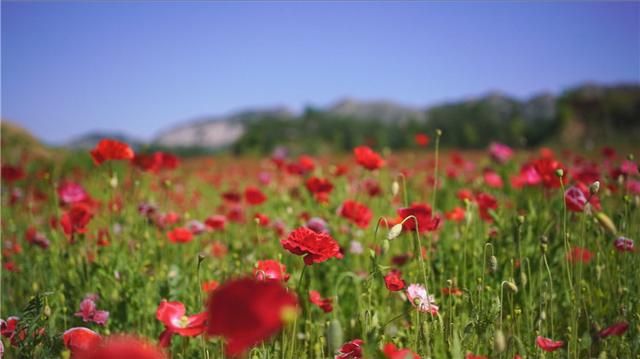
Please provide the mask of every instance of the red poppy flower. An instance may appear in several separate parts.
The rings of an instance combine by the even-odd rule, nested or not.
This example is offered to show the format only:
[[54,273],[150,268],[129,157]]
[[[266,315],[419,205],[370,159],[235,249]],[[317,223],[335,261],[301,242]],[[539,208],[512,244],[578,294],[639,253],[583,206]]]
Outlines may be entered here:
[[281,243],[284,248],[295,255],[304,255],[304,261],[306,265],[310,265],[314,263],[321,263],[333,257],[338,258],[342,258],[339,245],[328,233],[318,233],[306,227],[300,227],[289,234],[288,238],[281,240]]
[[454,209],[450,211],[445,214],[446,219],[451,221],[460,222],[464,220],[465,216],[465,212],[464,208],[460,207],[455,207]]
[[101,339],[99,334],[87,328],[81,327],[75,327],[69,329],[63,333],[63,341],[65,346],[71,353],[73,358],[94,348],[100,343]]
[[362,346],[364,343],[362,339],[356,339],[351,341],[344,344],[339,350],[334,359],[363,359]]
[[202,334],[205,330],[207,313],[205,312],[190,316],[185,316],[186,310],[184,304],[180,302],[169,302],[162,300],[157,309],[156,314],[157,319],[164,324],[165,330],[161,333],[158,344],[162,347],[169,347],[171,342],[171,337],[175,334],[182,336],[196,336]]
[[22,168],[20,167],[8,165],[2,165],[1,170],[0,168],[2,180],[11,183],[22,179],[26,176]]
[[330,193],[333,189],[333,184],[329,180],[316,177],[309,177],[305,183],[307,190],[313,194],[315,199],[319,202],[326,202]]
[[[433,231],[437,229],[440,223],[440,217],[432,215],[432,211],[431,207],[425,204],[414,203],[409,207],[397,209],[397,213],[403,220],[410,216],[416,216],[419,233],[420,232]],[[412,218],[405,220],[403,224],[404,231],[414,231],[416,228],[416,221]]]
[[546,338],[541,336],[537,336],[536,341],[537,346],[541,348],[543,350],[547,352],[552,352],[564,346],[564,342],[562,341],[555,341],[549,338]]
[[563,183],[567,182],[568,178],[566,168],[564,171],[564,176],[561,178],[557,177],[556,171],[563,168],[562,164],[552,158],[547,157],[543,157],[538,159],[533,163],[533,167],[539,176],[542,183],[546,188],[559,188],[561,179]]
[[623,321],[614,324],[608,327],[603,329],[598,333],[598,337],[601,338],[605,338],[613,335],[616,336],[620,336],[624,334],[628,329],[629,327],[629,323],[625,321]]
[[93,217],[93,214],[90,207],[83,203],[76,203],[68,210],[64,212],[61,218],[60,223],[66,235],[72,236],[76,233],[86,233],[86,227],[89,223]]
[[213,230],[223,230],[225,226],[226,222],[226,217],[222,215],[212,215],[205,220],[205,225],[209,228]]
[[377,153],[367,146],[359,146],[354,149],[354,154],[356,158],[356,162],[365,168],[369,170],[373,170],[381,168],[385,163],[381,156]]
[[276,260],[258,260],[256,266],[253,271],[254,277],[258,280],[263,280],[288,281],[290,276],[286,271],[286,266]]
[[115,140],[107,139],[100,140],[95,149],[91,150],[90,152],[95,164],[99,165],[106,161],[111,160],[130,160],[134,158],[134,151],[125,143]]
[[472,353],[468,353],[465,355],[465,359],[487,359],[487,357],[485,356],[480,355],[476,355]]
[[423,133],[419,133],[417,134],[416,134],[414,139],[416,144],[419,146],[424,147],[426,147],[429,143],[430,139],[429,136]]
[[238,193],[234,191],[228,191],[221,194],[224,200],[229,202],[236,203],[240,202],[241,198],[241,195]]
[[218,288],[219,284],[219,282],[215,280],[212,280],[204,282],[201,284],[201,288],[203,292],[209,292]]
[[259,343],[275,334],[282,328],[285,319],[290,319],[291,315],[297,311],[298,299],[277,281],[259,281],[254,279],[246,278],[231,281],[226,283],[211,293],[208,303],[208,312],[207,331],[209,335],[223,336],[226,340],[226,351],[228,355],[235,356],[241,354],[247,349]]
[[20,320],[20,318],[15,316],[10,316],[12,317],[8,317],[6,321],[0,319],[0,334],[4,337],[8,338],[12,337],[15,333],[15,331]]
[[332,304],[332,299],[330,298],[323,298],[319,292],[314,290],[310,290],[309,293],[309,299],[311,303],[315,305],[326,313],[330,313],[333,309]]
[[266,201],[267,198],[258,188],[254,187],[248,187],[245,189],[244,196],[246,201],[251,205],[257,205],[261,204]]
[[497,200],[492,196],[486,193],[481,192],[476,195],[476,199],[478,206],[479,212],[481,219],[490,223],[494,221],[488,210],[494,210],[498,208]]
[[339,210],[339,214],[343,217],[349,220],[361,228],[366,228],[369,224],[371,220],[373,215],[370,209],[366,206],[360,203],[350,200],[346,200],[342,205]]
[[193,235],[191,231],[189,229],[181,227],[178,227],[167,233],[167,236],[171,242],[176,243],[185,243],[189,242],[193,239]]
[[409,349],[401,349],[397,348],[395,344],[391,343],[386,343],[383,348],[383,353],[387,359],[420,359],[420,356],[414,353]]
[[570,262],[575,263],[579,262],[586,263],[584,264],[589,263],[593,255],[587,248],[575,247],[574,246],[568,254],[567,253],[567,258],[568,258]]
[[112,336],[103,340],[91,349],[81,353],[78,357],[80,359],[117,359],[124,358],[147,359],[165,359],[167,358],[161,349],[150,343],[145,340],[129,336]]
[[384,277],[385,285],[389,291],[400,291],[405,288],[405,281],[402,279],[400,271],[393,269],[395,270],[392,270]]
[[445,287],[441,289],[442,294],[444,295],[448,295],[459,296],[463,294],[463,293],[459,288],[455,287],[450,287],[452,288],[446,287]]

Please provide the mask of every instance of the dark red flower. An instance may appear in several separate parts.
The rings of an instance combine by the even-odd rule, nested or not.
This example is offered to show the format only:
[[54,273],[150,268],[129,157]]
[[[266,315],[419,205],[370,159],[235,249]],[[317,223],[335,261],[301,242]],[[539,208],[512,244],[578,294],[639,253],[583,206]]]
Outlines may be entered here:
[[159,340],[160,347],[166,347],[170,346],[171,338],[173,334],[177,334],[181,336],[196,336],[202,334],[205,330],[206,325],[207,313],[205,312],[190,316],[185,316],[186,310],[184,304],[180,302],[169,302],[162,300],[157,309],[156,314],[157,319],[164,324],[165,329],[161,334]]
[[2,180],[11,183],[23,179],[25,176],[24,170],[21,167],[8,165],[2,165],[1,170],[0,168]]
[[92,157],[95,164],[99,165],[106,161],[111,160],[130,160],[134,158],[134,151],[125,143],[116,140],[108,139],[101,139],[94,150],[90,151]]
[[276,260],[258,260],[256,266],[253,271],[254,277],[258,280],[263,280],[288,281],[290,276],[286,271],[286,266]]
[[63,341],[66,348],[70,351],[73,358],[77,356],[85,353],[96,347],[101,342],[101,338],[99,334],[87,328],[81,327],[75,327],[69,329],[63,333]]
[[617,251],[620,252],[633,252],[634,250],[634,241],[631,239],[621,236],[614,241],[614,245]]
[[209,335],[222,336],[226,339],[226,353],[231,356],[236,356],[242,353],[247,349],[267,339],[278,332],[286,321],[297,313],[298,299],[277,281],[260,281],[253,279],[247,278],[229,281],[211,293],[208,303],[208,312],[207,331]]
[[167,233],[167,236],[171,242],[176,243],[185,243],[189,242],[193,239],[193,235],[191,231],[189,229],[181,227],[178,227]]
[[246,201],[251,205],[257,205],[261,204],[266,201],[267,198],[258,188],[254,187],[248,187],[245,189],[244,196]]
[[241,199],[241,195],[237,192],[233,191],[229,191],[222,193],[223,200],[234,203],[239,203]]
[[386,288],[390,291],[400,291],[405,288],[405,282],[401,276],[401,272],[395,269],[389,272],[384,278]]
[[547,352],[552,352],[564,346],[564,342],[562,341],[555,341],[549,338],[546,338],[541,336],[537,336],[536,341],[537,346],[541,348],[543,350]]
[[354,154],[356,158],[357,163],[369,170],[373,170],[381,168],[385,163],[381,156],[377,153],[373,151],[370,147],[366,146],[359,146],[354,149]]
[[288,238],[281,240],[281,243],[284,248],[295,255],[304,255],[304,261],[306,265],[310,265],[314,263],[320,263],[334,257],[339,259],[343,257],[338,244],[328,233],[318,233],[306,227],[300,227],[289,234]]
[[356,339],[351,341],[344,344],[340,349],[334,359],[363,359],[362,346],[364,343],[362,339]]
[[205,225],[209,228],[213,230],[223,230],[225,226],[226,222],[226,217],[222,215],[212,215],[205,220]]
[[71,208],[64,212],[61,218],[60,223],[66,235],[72,236],[76,233],[86,233],[86,227],[89,223],[93,217],[92,209],[87,205],[83,203],[75,203]]
[[161,349],[145,340],[129,336],[112,336],[103,340],[97,345],[90,349],[77,355],[79,359],[117,359],[132,358],[139,359],[165,359],[167,358]]
[[329,195],[333,189],[333,184],[329,180],[316,177],[309,177],[305,183],[307,190],[313,194],[315,199],[319,202],[327,202]]
[[440,216],[433,216],[431,207],[425,204],[415,203],[408,207],[397,209],[397,214],[401,217],[401,221],[407,219],[403,224],[404,231],[414,231],[416,228],[416,220],[412,218],[406,219],[409,217],[414,215],[417,220],[417,224],[419,232],[433,231],[437,229],[440,223]]
[[366,228],[369,224],[371,220],[373,215],[370,209],[366,206],[360,203],[350,200],[346,200],[342,205],[339,210],[339,214],[343,217],[349,220],[361,228]]
[[25,233],[25,237],[26,241],[33,245],[39,246],[40,247],[44,249],[48,248],[50,244],[50,242],[45,236],[45,235],[37,231],[35,227],[29,227]]
[[15,316],[11,316],[6,319],[6,321],[0,319],[0,335],[7,338],[11,338],[15,333],[18,324],[20,320],[20,318]]
[[332,303],[332,299],[330,298],[323,298],[319,292],[314,290],[310,290],[309,293],[309,299],[311,303],[315,305],[326,313],[332,312],[333,308]]
[[628,329],[629,327],[629,323],[625,321],[623,321],[614,324],[608,327],[603,329],[598,333],[598,337],[601,338],[605,338],[613,335],[616,336],[620,336],[624,334]]
[[494,210],[498,208],[497,200],[492,196],[486,193],[481,192],[476,195],[476,199],[478,206],[479,212],[481,219],[490,223],[494,221],[488,210]]
[[387,359],[420,359],[420,356],[414,353],[409,349],[401,349],[397,348],[395,344],[391,343],[386,343],[383,348],[383,353]]

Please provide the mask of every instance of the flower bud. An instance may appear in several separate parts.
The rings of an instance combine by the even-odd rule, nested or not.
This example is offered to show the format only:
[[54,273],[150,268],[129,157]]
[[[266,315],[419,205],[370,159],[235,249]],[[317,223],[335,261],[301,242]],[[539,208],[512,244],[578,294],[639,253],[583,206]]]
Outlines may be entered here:
[[597,212],[595,216],[597,220],[602,227],[609,232],[614,235],[616,235],[617,231],[617,230],[613,222],[606,214],[602,212]]
[[392,189],[391,187],[392,192],[392,196],[395,197],[399,193],[400,187],[398,182],[396,181],[395,180],[392,184]]
[[338,351],[341,347],[344,341],[343,335],[343,331],[339,320],[333,319],[329,324],[326,331],[327,345],[328,345],[329,353],[334,353]]
[[506,340],[503,331],[499,329],[495,332],[494,337],[494,347],[495,351],[499,353],[503,352],[506,348]]
[[595,181],[589,186],[589,190],[591,195],[595,195],[599,191],[600,187],[600,183],[599,181]]
[[440,129],[436,129],[436,136],[439,137],[442,135],[442,130]]
[[557,177],[562,178],[564,175],[564,170],[560,168],[556,170],[555,173]]
[[393,226],[392,226],[387,235],[387,239],[390,240],[391,240],[397,237],[401,234],[402,230],[402,225],[403,224],[399,223]]
[[510,290],[514,293],[517,293],[518,291],[518,289],[515,283],[511,281],[506,281],[505,283]]
[[489,269],[490,273],[494,273],[497,271],[498,265],[497,259],[496,257],[492,255],[489,259]]

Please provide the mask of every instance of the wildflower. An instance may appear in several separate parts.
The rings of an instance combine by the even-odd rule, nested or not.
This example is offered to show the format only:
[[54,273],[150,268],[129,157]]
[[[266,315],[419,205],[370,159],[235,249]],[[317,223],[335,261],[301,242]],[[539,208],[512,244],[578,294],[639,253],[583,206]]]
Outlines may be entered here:
[[101,139],[95,149],[91,150],[91,155],[95,164],[99,165],[106,161],[111,160],[130,160],[134,158],[134,153],[132,149],[125,143],[118,141],[110,139]]
[[93,294],[88,294],[81,302],[79,308],[80,310],[73,315],[81,317],[84,322],[93,322],[99,325],[105,325],[109,317],[109,312],[102,310],[97,310],[96,302],[98,299],[97,295]]
[[384,164],[384,161],[380,155],[367,146],[359,146],[354,149],[354,154],[356,158],[356,162],[368,170],[373,170],[381,168]]
[[629,323],[625,321],[623,321],[614,324],[606,328],[605,328],[598,332],[598,337],[601,338],[605,338],[613,335],[616,336],[620,336],[624,334],[628,329],[629,327]]
[[246,201],[251,205],[257,205],[261,204],[265,202],[267,198],[266,197],[258,188],[254,187],[248,187],[245,189],[244,196]]
[[169,302],[162,300],[157,309],[156,314],[157,319],[164,324],[165,330],[160,334],[159,343],[161,347],[166,347],[170,346],[171,338],[174,334],[185,336],[196,336],[202,334],[205,330],[207,316],[207,312],[204,312],[190,316],[185,315],[186,310],[184,304],[180,302]]
[[333,308],[332,303],[332,299],[330,298],[323,298],[319,292],[314,290],[310,290],[309,293],[309,299],[311,303],[315,305],[326,313],[332,312]]
[[564,342],[562,341],[555,341],[549,338],[544,337],[540,336],[537,336],[536,341],[536,345],[546,352],[552,352],[564,346]]
[[205,220],[205,224],[209,229],[216,230],[223,230],[225,226],[226,222],[226,217],[222,215],[212,215]]
[[306,224],[306,227],[312,230],[317,233],[325,233],[329,234],[329,230],[327,222],[325,221],[321,218],[317,217],[313,217],[308,220]]
[[334,257],[339,259],[343,257],[338,244],[331,236],[325,233],[317,233],[305,227],[300,227],[289,234],[289,237],[280,241],[283,247],[290,252],[296,255],[304,255],[304,261],[306,265],[310,265],[314,263],[320,263]]
[[203,282],[201,285],[201,290],[204,292],[211,292],[211,291],[216,289],[219,285],[219,282],[215,280],[208,280],[210,281]]
[[[437,229],[440,223],[440,216],[433,216],[431,207],[425,204],[414,203],[409,207],[397,209],[398,215],[403,219],[403,228],[407,231],[414,231],[416,228],[416,218],[417,220],[417,227],[420,232],[433,231]],[[406,219],[411,216],[414,216],[415,218]]]
[[48,248],[50,244],[50,242],[45,236],[45,235],[37,231],[35,227],[29,227],[25,233],[25,237],[26,241],[33,245],[39,246],[40,247],[44,249]]
[[420,356],[414,353],[409,349],[398,349],[395,344],[391,343],[386,343],[383,348],[383,353],[387,359],[420,359]]
[[508,146],[501,143],[496,142],[492,142],[489,147],[489,152],[492,159],[499,163],[504,163],[508,161],[513,155],[513,150]]
[[416,144],[421,147],[426,147],[429,143],[430,139],[429,136],[423,133],[419,133],[415,135],[414,139]]
[[63,228],[65,234],[72,237],[77,233],[86,233],[86,227],[93,217],[93,214],[91,208],[85,204],[81,203],[76,203],[68,210],[64,212],[60,220],[60,223]]
[[390,291],[399,291],[405,288],[405,281],[402,279],[400,271],[394,269],[389,272],[384,278],[386,288]]
[[579,188],[575,187],[571,187],[566,190],[564,195],[566,204],[568,210],[576,212],[583,212],[585,206],[587,202],[587,199],[585,195]]
[[248,278],[229,281],[210,294],[208,305],[207,334],[222,336],[226,339],[226,353],[231,356],[236,356],[242,353],[247,349],[259,343],[275,334],[282,328],[284,321],[297,311],[298,301],[296,297],[288,291],[278,281],[259,281]]
[[112,336],[103,340],[92,348],[82,353],[77,357],[80,359],[106,359],[125,358],[148,359],[165,359],[167,358],[160,348],[144,340],[129,336]]
[[60,184],[57,189],[57,193],[61,203],[67,205],[76,203],[83,202],[89,199],[88,195],[84,188],[80,185],[74,182],[67,181]]
[[256,265],[253,271],[254,277],[258,280],[267,280],[284,281],[284,282],[288,281],[290,276],[286,271],[286,266],[276,260],[272,260],[261,260],[257,261]]
[[349,220],[361,228],[366,228],[369,224],[371,220],[373,215],[370,209],[366,206],[360,203],[350,200],[346,200],[339,209],[338,211],[341,216]]
[[439,309],[435,302],[433,295],[428,295],[427,291],[424,286],[417,284],[410,284],[406,290],[407,297],[411,304],[416,307],[419,311],[423,312],[427,312],[433,315],[438,314]]
[[66,348],[71,351],[72,357],[84,354],[95,347],[100,343],[101,339],[99,334],[85,327],[76,327],[66,330],[63,334],[63,341]]
[[355,339],[353,340],[342,345],[342,346],[339,350],[334,359],[363,359],[362,346],[364,343],[362,339]]
[[614,245],[617,251],[620,252],[633,252],[634,250],[634,241],[631,239],[621,236],[614,241]]
[[494,210],[498,208],[497,200],[492,196],[486,193],[481,192],[476,195],[476,200],[478,204],[479,213],[482,220],[490,223],[493,222],[493,218],[489,212],[489,210]]
[[176,243],[185,243],[189,242],[193,239],[193,235],[191,231],[189,229],[181,227],[178,227],[167,233],[167,236],[171,242]]
[[319,202],[323,203],[328,201],[328,197],[334,187],[332,183],[328,180],[313,176],[307,179],[305,185],[308,191],[312,193],[315,199]]
[[493,188],[501,188],[503,187],[503,183],[502,179],[499,174],[494,171],[490,169],[486,169],[483,173],[484,182],[490,187]]
[[589,263],[593,255],[587,248],[575,247],[573,247],[569,253],[567,255],[568,260],[573,263],[581,262],[587,264],[585,263]]

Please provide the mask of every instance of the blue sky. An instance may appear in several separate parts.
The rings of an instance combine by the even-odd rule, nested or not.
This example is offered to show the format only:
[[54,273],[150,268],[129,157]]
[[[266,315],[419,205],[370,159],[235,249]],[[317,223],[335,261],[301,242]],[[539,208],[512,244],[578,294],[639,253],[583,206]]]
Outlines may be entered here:
[[307,105],[325,106],[345,96],[363,99],[388,99],[409,105],[422,106],[498,90],[523,98],[545,90],[555,92],[586,81],[607,83],[640,81],[640,3],[462,2],[309,2],[172,2],[168,1],[112,2],[2,2],[2,117],[19,123],[47,142],[59,143],[92,130],[118,130],[147,139],[173,124],[202,116],[222,114],[242,108],[285,105],[297,110]]

